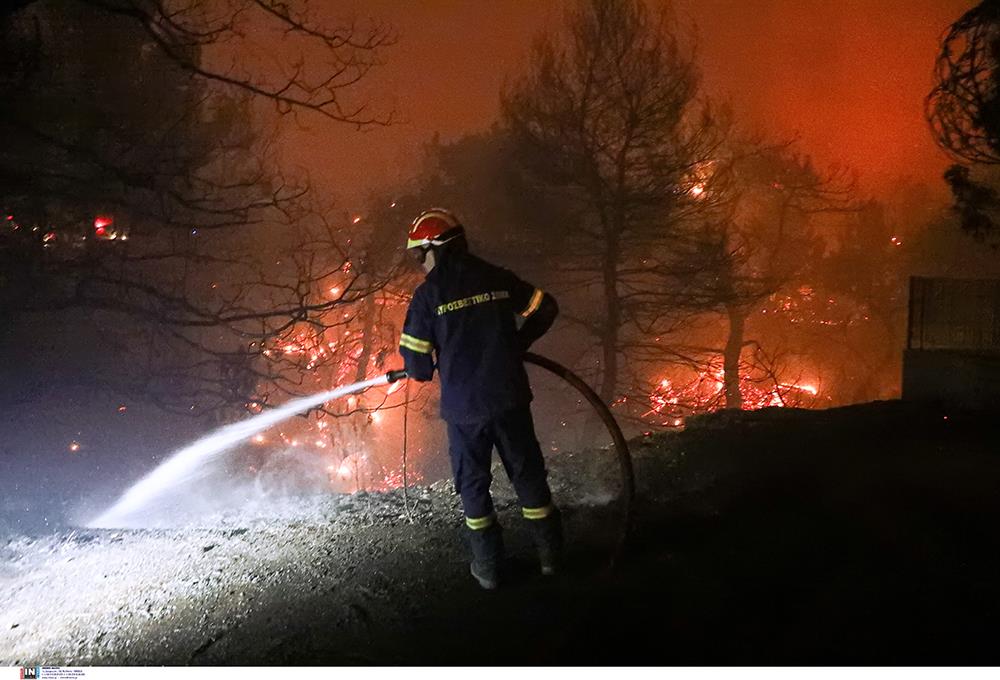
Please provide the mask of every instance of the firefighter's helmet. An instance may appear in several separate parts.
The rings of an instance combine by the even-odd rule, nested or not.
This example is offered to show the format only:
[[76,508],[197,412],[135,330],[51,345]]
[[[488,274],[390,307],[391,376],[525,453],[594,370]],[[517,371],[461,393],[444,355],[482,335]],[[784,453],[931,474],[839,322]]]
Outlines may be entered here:
[[411,223],[408,236],[407,249],[419,248],[424,249],[443,245],[456,238],[464,236],[464,229],[457,217],[447,209],[434,208],[423,212]]

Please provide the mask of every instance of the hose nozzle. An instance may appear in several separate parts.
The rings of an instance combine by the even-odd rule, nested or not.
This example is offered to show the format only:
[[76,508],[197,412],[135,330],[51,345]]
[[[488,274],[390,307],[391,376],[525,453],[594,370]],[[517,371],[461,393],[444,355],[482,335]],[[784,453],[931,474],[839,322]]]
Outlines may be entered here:
[[387,372],[385,377],[386,377],[388,383],[393,383],[399,380],[405,379],[407,378],[407,374],[405,370],[400,369]]

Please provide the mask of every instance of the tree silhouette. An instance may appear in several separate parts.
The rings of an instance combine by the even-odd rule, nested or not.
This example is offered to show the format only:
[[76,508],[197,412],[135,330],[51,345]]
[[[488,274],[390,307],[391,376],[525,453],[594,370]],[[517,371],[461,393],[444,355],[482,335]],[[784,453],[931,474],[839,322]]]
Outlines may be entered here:
[[995,193],[986,182],[974,179],[969,166],[995,166],[1000,164],[1000,38],[1000,1],[986,0],[967,12],[949,28],[942,41],[935,69],[936,84],[926,99],[925,114],[936,142],[960,163],[952,166],[945,172],[945,178],[952,190],[962,227],[976,238],[993,240],[996,236],[997,203]]
[[[311,198],[307,177],[290,178],[281,171],[270,130],[284,114],[311,115],[348,130],[390,123],[393,115],[372,113],[364,101],[353,101],[354,86],[377,62],[377,51],[394,39],[387,27],[376,23],[324,27],[307,14],[308,5],[259,0],[171,3],[141,0],[38,0],[5,5],[0,12],[3,105],[0,109],[0,206],[0,312],[10,328],[21,322],[44,329],[41,317],[80,313],[86,323],[110,328],[108,343],[137,366],[126,383],[157,401],[185,410],[196,402],[249,404],[262,377],[274,376],[259,353],[292,327],[352,301],[371,285],[348,275],[343,296],[315,297],[319,284],[350,261],[350,223]],[[281,41],[281,50],[264,50],[259,41]]]
[[710,211],[717,194],[708,190],[710,182],[722,180],[712,169],[713,153],[719,143],[718,125],[709,111],[697,102],[698,77],[693,63],[667,25],[637,0],[584,0],[568,13],[564,32],[542,36],[536,44],[529,72],[509,85],[503,96],[504,121],[530,152],[521,158],[542,187],[564,204],[578,206],[573,224],[559,224],[550,237],[561,248],[562,269],[578,289],[587,289],[595,307],[580,315],[582,327],[596,338],[600,355],[600,395],[607,403],[616,400],[625,336],[664,334],[676,321],[667,311],[680,301],[668,279],[677,273],[675,256],[689,247],[688,217]]
[[718,308],[728,320],[727,340],[722,352],[725,402],[727,408],[742,408],[741,377],[744,367],[742,352],[746,346],[760,344],[745,337],[747,321],[764,299],[796,284],[822,257],[823,245],[816,232],[814,217],[823,213],[846,212],[857,208],[852,200],[853,180],[843,169],[835,168],[823,173],[815,168],[809,158],[798,155],[787,147],[751,142],[738,145],[729,161],[731,178],[727,190],[733,194],[728,202],[732,207],[728,218],[710,225],[721,252],[717,274],[707,286],[719,301]]

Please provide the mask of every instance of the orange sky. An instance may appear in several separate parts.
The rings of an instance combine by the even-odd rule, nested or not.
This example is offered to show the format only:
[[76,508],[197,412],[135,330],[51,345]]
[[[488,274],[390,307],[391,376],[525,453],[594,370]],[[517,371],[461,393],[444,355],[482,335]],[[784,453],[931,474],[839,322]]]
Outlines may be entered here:
[[[863,187],[877,194],[884,181],[906,176],[944,193],[939,177],[947,161],[931,142],[922,113],[923,98],[929,89],[938,38],[945,27],[975,3],[967,0],[674,0],[681,24],[696,24],[705,88],[710,94],[728,99],[741,119],[754,128],[782,138],[798,136],[800,148],[822,164],[842,162],[858,170]],[[445,140],[488,125],[497,115],[499,90],[505,76],[522,66],[532,39],[540,28],[557,25],[562,16],[562,2],[511,0],[485,2],[449,0],[355,0],[339,6],[392,22],[400,34],[399,44],[384,51],[386,64],[366,82],[378,104],[395,107],[409,122],[361,133],[313,119],[303,120],[308,128],[292,134],[291,158],[311,172],[320,187],[343,199],[347,209],[370,189],[412,177],[424,142],[438,131]]]

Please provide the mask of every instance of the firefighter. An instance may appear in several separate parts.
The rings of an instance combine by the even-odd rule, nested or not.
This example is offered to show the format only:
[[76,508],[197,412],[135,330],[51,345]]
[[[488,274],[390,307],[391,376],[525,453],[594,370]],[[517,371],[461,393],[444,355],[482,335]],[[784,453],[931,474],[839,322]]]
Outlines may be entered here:
[[472,556],[470,572],[484,589],[497,588],[503,551],[502,535],[490,493],[492,452],[494,447],[516,492],[537,547],[542,575],[555,575],[562,546],[561,521],[546,479],[547,473],[530,412],[531,392],[522,357],[532,343],[550,328],[559,310],[554,298],[506,270],[470,254],[463,226],[450,211],[434,208],[421,213],[410,226],[407,250],[426,272],[426,279],[414,291],[399,344],[407,375],[413,380],[430,381],[436,367],[441,383],[441,416],[447,425],[450,458],[456,489],[461,497]]

